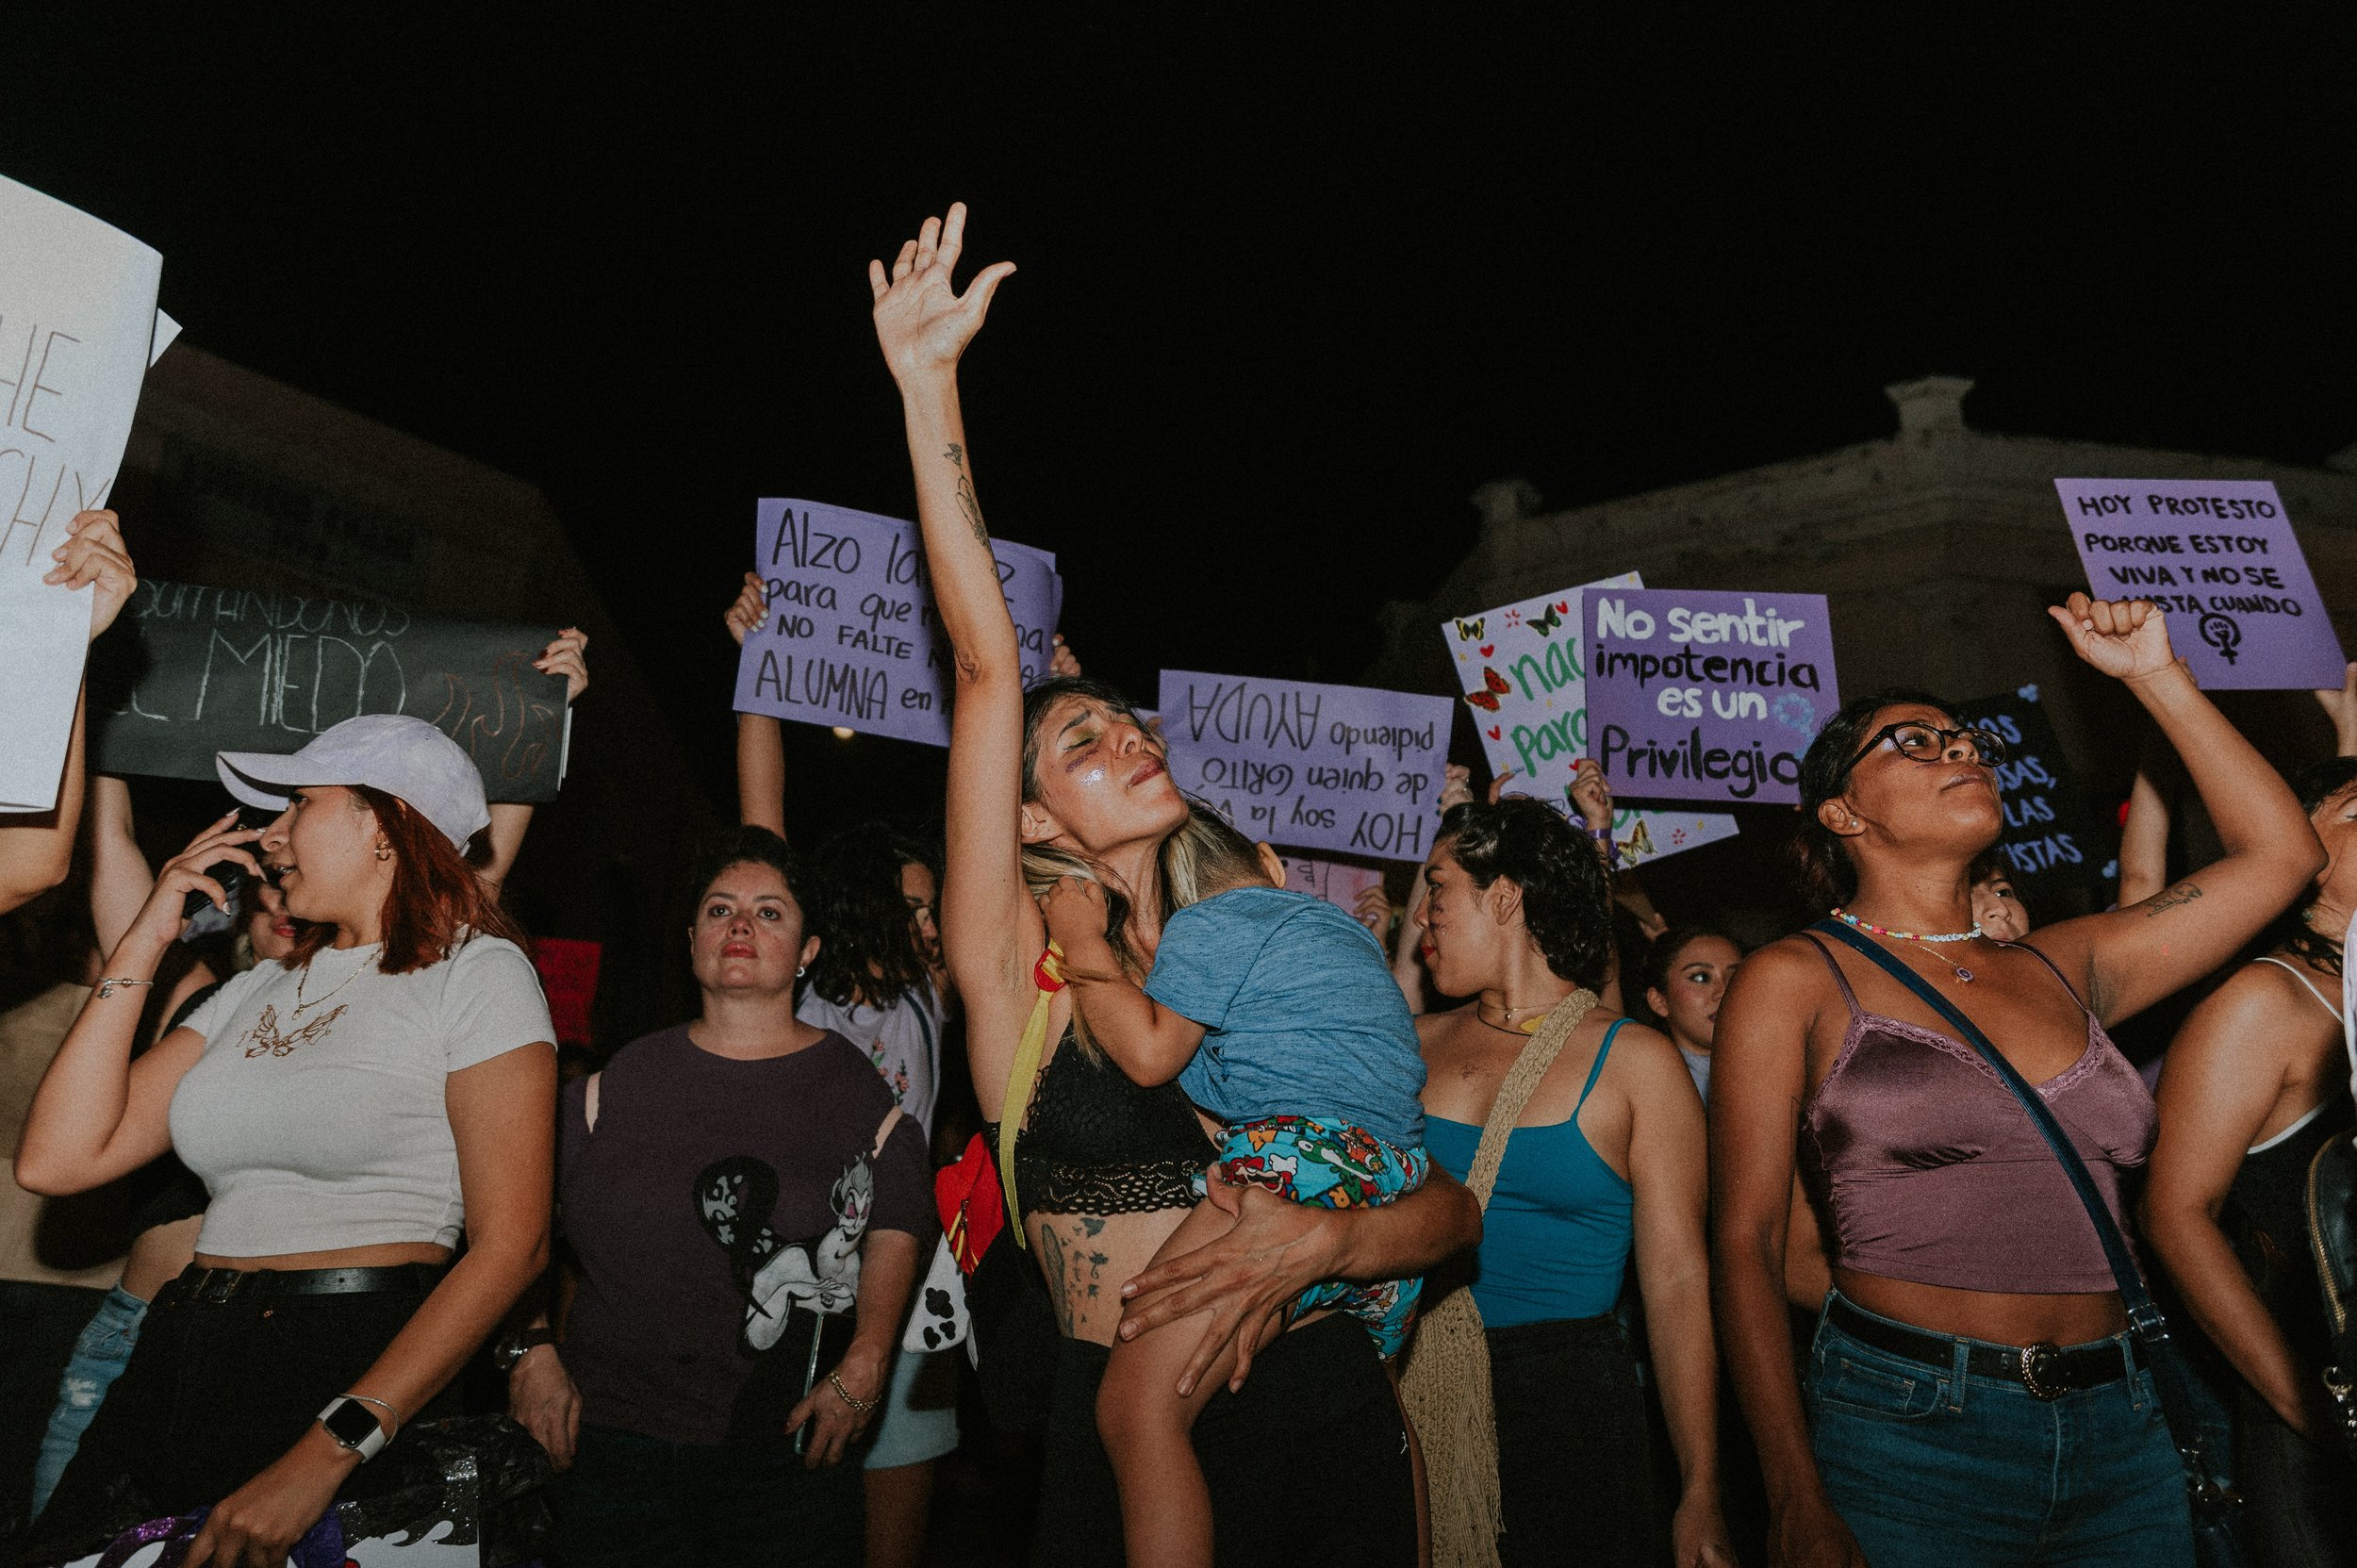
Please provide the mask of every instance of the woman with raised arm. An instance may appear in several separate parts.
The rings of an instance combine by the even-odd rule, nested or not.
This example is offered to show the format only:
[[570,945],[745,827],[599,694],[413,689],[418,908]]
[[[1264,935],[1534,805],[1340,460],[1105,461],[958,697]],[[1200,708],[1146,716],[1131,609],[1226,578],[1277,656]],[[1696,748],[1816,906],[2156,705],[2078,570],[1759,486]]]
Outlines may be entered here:
[[[34,1530],[35,1561],[78,1555],[140,1520],[211,1509],[185,1560],[190,1565],[281,1563],[347,1484],[366,1492],[385,1471],[353,1474],[410,1425],[455,1411],[446,1385],[547,1263],[555,1090],[553,1029],[532,966],[462,855],[489,821],[479,774],[464,751],[427,722],[402,716],[363,716],[331,727],[295,754],[223,753],[218,766],[233,797],[280,813],[258,832],[218,820],[163,868],[41,1081],[15,1159],[21,1184],[58,1195],[99,1187],[173,1148],[211,1190],[193,1265],[157,1294],[133,1353]],[[131,1048],[143,998],[192,892],[227,903],[211,869],[227,862],[256,877],[274,868],[289,916],[309,923],[286,957],[237,975],[136,1062]]]
[[[2193,1547],[2186,1487],[2146,1352],[2125,1333],[2128,1317],[2098,1230],[2065,1168],[2004,1079],[1907,984],[1831,937],[1806,932],[1753,953],[1739,969],[1718,1021],[1710,1150],[1719,1317],[1731,1373],[1755,1435],[1771,1500],[1772,1560],[1783,1564],[2191,1563]],[[2177,665],[2156,608],[2074,596],[2053,613],[2083,660],[2126,684],[2182,756],[2222,834],[2224,858],[2139,905],[2040,928],[2020,944],[1987,939],[1971,918],[1971,865],[2002,834],[1995,736],[1959,727],[1953,707],[1917,692],[1861,697],[1834,715],[1803,759],[1801,860],[1815,900],[1978,1027],[2057,1118],[2120,1228],[2119,1189],[2155,1137],[2152,1100],[2103,1030],[2223,964],[2306,885],[2323,861],[2316,835],[2291,792]],[[1796,1378],[1783,1305],[1788,1202],[1796,1167],[1818,1213],[1834,1275],[1807,1367]]]
[[2321,1147],[2347,1134],[2353,1121],[2339,1000],[2345,967],[2342,934],[2357,903],[2357,760],[2345,756],[2299,770],[2290,781],[2330,852],[2328,867],[2264,937],[2267,951],[2233,973],[2189,1015],[2167,1052],[2157,1094],[2161,1129],[2142,1204],[2149,1236],[2189,1312],[2238,1373],[2235,1477],[2247,1498],[2250,1541],[2260,1568],[2357,1562],[2357,1516],[2320,1375],[2331,1359],[2331,1329],[2322,1311],[2305,1201],[2310,1167]]
[[[1070,1032],[1072,1011],[1025,867],[1027,850],[1043,862],[1043,878],[1087,873],[1106,885],[1115,949],[1144,972],[1168,910],[1161,853],[1189,815],[1154,739],[1116,693],[1096,682],[1052,679],[1029,691],[976,491],[954,371],[1011,262],[984,269],[962,297],[952,285],[966,214],[958,205],[869,272],[879,340],[901,393],[930,576],[955,672],[942,931],[951,977],[966,1010],[975,1084],[984,1116],[1002,1119],[1024,1237],[1042,1269],[1064,1340],[1055,1379],[1036,1563],[1118,1561],[1114,1482],[1094,1423],[1097,1388],[1121,1315],[1122,1290],[1195,1203],[1191,1182],[1211,1160],[1211,1146],[1177,1085],[1143,1089]],[[1294,1560],[1305,1541],[1357,1562],[1409,1562],[1414,1554],[1412,1494],[1400,1416],[1368,1336],[1344,1316],[1328,1316],[1279,1336],[1244,1395],[1215,1397],[1196,1430],[1224,1562]],[[1233,1337],[1240,1382],[1276,1311],[1321,1279],[1409,1276],[1475,1239],[1472,1207],[1460,1189],[1438,1183],[1380,1210],[1315,1211],[1252,1189],[1216,1263],[1178,1260],[1183,1275],[1212,1290],[1161,1316],[1206,1314],[1198,1368]],[[1318,1485],[1269,1456],[1296,1450],[1320,1456]]]

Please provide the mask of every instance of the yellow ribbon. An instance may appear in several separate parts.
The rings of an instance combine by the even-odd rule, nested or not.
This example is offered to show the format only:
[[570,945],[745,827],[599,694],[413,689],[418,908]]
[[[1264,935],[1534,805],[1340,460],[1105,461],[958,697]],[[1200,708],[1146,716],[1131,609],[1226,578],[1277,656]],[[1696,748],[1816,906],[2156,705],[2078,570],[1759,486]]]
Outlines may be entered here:
[[1024,1030],[1011,1066],[998,1131],[997,1155],[1005,1200],[1007,1222],[1019,1247],[1028,1248],[1014,1177],[1014,1147],[1036,1084],[1047,1040],[1052,996],[1066,984],[1060,965],[1063,950],[1052,938],[1033,968],[1038,996]]

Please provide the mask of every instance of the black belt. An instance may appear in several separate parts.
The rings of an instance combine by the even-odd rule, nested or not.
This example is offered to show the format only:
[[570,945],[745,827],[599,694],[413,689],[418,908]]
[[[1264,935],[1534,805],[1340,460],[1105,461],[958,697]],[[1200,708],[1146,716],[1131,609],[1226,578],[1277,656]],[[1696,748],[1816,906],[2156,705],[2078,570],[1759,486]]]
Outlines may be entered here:
[[[2121,1340],[2115,1339],[2066,1349],[2046,1342],[2017,1348],[1966,1340],[1968,1373],[2019,1383],[2039,1399],[2052,1400],[2066,1393],[2106,1385],[2125,1378],[2130,1365],[2144,1366],[2141,1351],[2129,1340],[2130,1350],[2124,1359]],[[1938,1368],[1953,1368],[1956,1338],[1909,1328],[1869,1315],[1837,1294],[1826,1305],[1826,1320],[1858,1341],[1892,1355]]]
[[289,1296],[406,1291],[420,1296],[430,1292],[447,1271],[447,1265],[420,1263],[368,1267],[344,1267],[285,1271],[210,1268],[193,1263],[157,1293],[157,1305],[165,1307],[187,1303],[213,1305]]

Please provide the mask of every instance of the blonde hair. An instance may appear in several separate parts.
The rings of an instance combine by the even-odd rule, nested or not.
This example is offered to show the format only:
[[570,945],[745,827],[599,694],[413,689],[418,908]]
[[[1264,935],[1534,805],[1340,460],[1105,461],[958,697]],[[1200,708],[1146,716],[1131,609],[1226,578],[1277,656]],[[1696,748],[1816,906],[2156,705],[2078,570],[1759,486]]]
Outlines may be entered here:
[[[1158,853],[1160,918],[1165,920],[1179,909],[1236,886],[1268,882],[1255,843],[1234,829],[1211,806],[1190,797],[1188,819],[1165,839]],[[1107,919],[1106,937],[1125,976],[1141,984],[1151,967],[1133,948],[1128,930],[1134,899],[1097,863],[1078,851],[1054,846],[1027,844],[1021,849],[1021,867],[1029,890],[1035,899],[1045,898],[1062,878],[1070,877],[1096,883],[1104,893]],[[1093,1060],[1101,1059],[1101,1049],[1076,1008],[1072,1022],[1074,1038]]]

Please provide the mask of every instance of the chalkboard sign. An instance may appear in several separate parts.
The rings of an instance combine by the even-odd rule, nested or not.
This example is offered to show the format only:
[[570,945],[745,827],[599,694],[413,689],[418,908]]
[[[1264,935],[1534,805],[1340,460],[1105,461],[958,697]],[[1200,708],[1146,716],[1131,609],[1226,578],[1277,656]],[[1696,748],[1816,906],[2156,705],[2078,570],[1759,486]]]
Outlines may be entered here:
[[115,627],[91,649],[91,711],[95,718],[93,766],[104,772],[212,780],[219,750],[289,753],[336,722],[365,713],[404,713],[429,720],[467,750],[482,773],[489,801],[536,801],[554,799],[562,777],[566,712],[565,682],[532,667],[555,632],[528,626],[441,620],[385,602],[179,584],[143,579]]
[[1959,704],[1960,721],[1990,730],[2005,743],[2008,759],[1997,768],[2005,823],[1999,851],[2019,891],[2026,895],[2100,882],[2111,852],[2063,755],[2057,735],[2039,701],[2038,687],[2029,685],[2017,690]]

